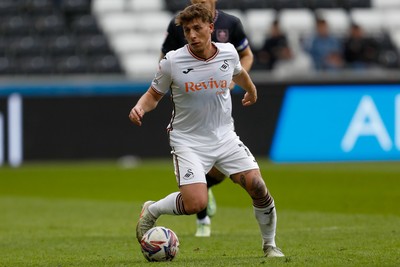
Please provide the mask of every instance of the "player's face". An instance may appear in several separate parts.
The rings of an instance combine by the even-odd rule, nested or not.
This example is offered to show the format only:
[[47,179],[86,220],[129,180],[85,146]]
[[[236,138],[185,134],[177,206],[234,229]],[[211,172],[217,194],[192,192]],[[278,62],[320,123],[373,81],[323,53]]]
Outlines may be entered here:
[[208,23],[204,22],[199,18],[197,18],[188,23],[183,25],[183,29],[185,37],[192,51],[199,54],[203,53],[206,49],[210,47],[211,43],[211,34],[214,28],[213,24]]
[[191,0],[192,4],[203,4],[205,7],[214,12],[214,11],[216,7],[216,2],[218,1],[214,0]]

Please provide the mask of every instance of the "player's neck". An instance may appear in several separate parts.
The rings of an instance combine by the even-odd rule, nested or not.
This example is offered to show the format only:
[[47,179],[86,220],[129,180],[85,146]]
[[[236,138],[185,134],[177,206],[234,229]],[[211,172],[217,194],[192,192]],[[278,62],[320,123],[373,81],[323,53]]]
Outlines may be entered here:
[[215,43],[210,42],[210,43],[206,45],[205,49],[201,51],[193,51],[189,46],[189,48],[193,54],[200,58],[205,59],[203,60],[207,60],[210,58],[214,56],[217,51],[217,47],[213,44]]

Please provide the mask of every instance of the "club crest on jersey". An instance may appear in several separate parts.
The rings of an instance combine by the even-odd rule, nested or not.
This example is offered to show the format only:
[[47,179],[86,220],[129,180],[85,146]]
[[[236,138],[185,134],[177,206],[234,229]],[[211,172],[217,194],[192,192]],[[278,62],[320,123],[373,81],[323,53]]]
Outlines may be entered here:
[[218,42],[222,42],[224,43],[228,42],[229,38],[229,31],[226,29],[218,29],[216,32],[216,38]]
[[222,66],[220,68],[221,71],[225,72],[229,70],[229,65],[227,60],[224,60],[224,62]]

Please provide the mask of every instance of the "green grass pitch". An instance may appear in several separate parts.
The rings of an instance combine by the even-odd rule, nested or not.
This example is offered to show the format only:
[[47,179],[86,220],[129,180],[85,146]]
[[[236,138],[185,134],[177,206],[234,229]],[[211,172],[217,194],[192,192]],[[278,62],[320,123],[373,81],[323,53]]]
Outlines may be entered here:
[[213,189],[219,209],[212,221],[212,238],[195,238],[195,216],[162,216],[157,224],[169,227],[177,233],[181,243],[180,252],[172,263],[148,263],[141,254],[139,245],[135,239],[135,227],[141,204],[148,199],[156,200],[177,189],[173,174],[172,163],[170,159],[145,161],[134,168],[123,168],[113,162],[55,163],[30,163],[16,169],[5,167],[0,168],[0,266],[80,267],[121,266],[289,266],[400,266],[400,162],[341,163],[321,164],[273,164],[264,159],[259,162],[266,183],[275,199],[278,213],[277,243],[286,254],[286,258],[268,259],[263,257],[259,230],[251,208],[251,201],[243,190],[228,179]]

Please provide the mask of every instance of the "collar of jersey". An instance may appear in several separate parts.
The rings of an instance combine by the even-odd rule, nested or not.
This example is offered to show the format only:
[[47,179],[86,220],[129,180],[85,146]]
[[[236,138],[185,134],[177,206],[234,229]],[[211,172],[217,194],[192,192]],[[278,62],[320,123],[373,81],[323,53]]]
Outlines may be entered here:
[[213,22],[215,24],[218,18],[219,14],[218,10],[216,8],[215,12],[215,16]]
[[210,61],[216,57],[219,52],[219,48],[216,46],[214,42],[212,42],[212,45],[216,48],[216,52],[210,57],[206,59],[204,58],[202,58],[194,54],[191,50],[189,45],[187,44],[186,46],[188,51],[194,58],[198,60],[207,62]]

